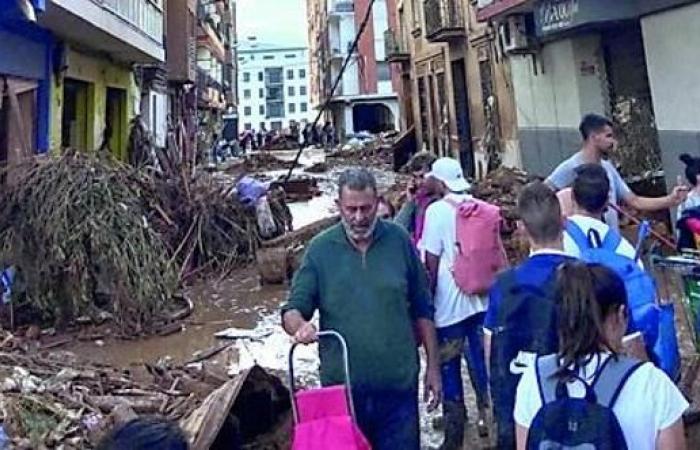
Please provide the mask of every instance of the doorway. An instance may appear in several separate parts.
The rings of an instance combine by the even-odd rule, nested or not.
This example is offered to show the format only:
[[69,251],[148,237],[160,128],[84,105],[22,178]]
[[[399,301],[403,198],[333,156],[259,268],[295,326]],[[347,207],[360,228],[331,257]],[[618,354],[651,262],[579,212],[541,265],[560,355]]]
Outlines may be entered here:
[[126,90],[115,88],[107,88],[105,122],[102,143],[99,150],[107,150],[112,153],[115,157],[119,157],[125,154],[125,144],[124,140],[126,133]]
[[78,80],[66,78],[64,82],[63,95],[64,93],[62,118],[61,127],[61,145],[63,149],[71,148],[84,151],[87,150],[88,136],[88,96],[89,84]]
[[459,141],[459,158],[466,175],[469,177],[474,177],[476,172],[475,167],[475,161],[472,143],[471,129],[466,81],[465,63],[465,59],[460,59],[452,61],[451,65],[456,114],[457,130]]

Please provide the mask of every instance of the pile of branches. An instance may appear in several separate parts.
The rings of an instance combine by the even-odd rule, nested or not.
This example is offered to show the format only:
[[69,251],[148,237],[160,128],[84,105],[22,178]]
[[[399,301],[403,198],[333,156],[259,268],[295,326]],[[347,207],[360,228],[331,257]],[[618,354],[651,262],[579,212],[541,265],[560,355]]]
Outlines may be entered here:
[[244,207],[232,193],[232,187],[226,187],[204,172],[192,177],[184,175],[174,178],[163,177],[154,175],[151,179],[149,197],[154,201],[152,215],[152,219],[156,228],[162,235],[167,245],[171,260],[180,270],[181,277],[207,269],[227,269],[252,257],[259,240],[254,209]]
[[104,311],[110,312],[124,334],[140,334],[172,305],[173,294],[178,284],[177,274],[159,233],[152,228],[147,218],[148,211],[142,201],[143,183],[138,172],[117,162],[85,154],[68,152],[60,158],[34,159],[6,169],[10,182],[3,186],[3,197],[0,203],[0,266],[15,266],[21,278],[22,294],[16,295],[10,306],[13,313],[28,314],[30,321],[42,320],[64,325],[83,315],[94,316]]

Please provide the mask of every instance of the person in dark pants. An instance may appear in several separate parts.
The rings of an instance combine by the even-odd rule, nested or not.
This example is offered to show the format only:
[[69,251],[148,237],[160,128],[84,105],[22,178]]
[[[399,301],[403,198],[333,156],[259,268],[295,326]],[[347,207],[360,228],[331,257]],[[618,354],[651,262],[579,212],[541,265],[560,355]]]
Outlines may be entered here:
[[[378,200],[376,181],[368,170],[356,168],[347,170],[340,176],[338,205],[341,215],[341,222],[315,237],[310,244],[293,282],[288,302],[282,309],[283,327],[298,343],[307,344],[317,342],[317,327],[309,321],[318,310],[321,330],[334,330],[344,336],[348,344],[351,380],[358,424],[374,450],[418,450],[420,445],[418,411],[418,383],[419,365],[415,329],[426,351],[425,400],[430,402],[429,409],[434,409],[440,403],[442,390],[432,307],[425,271],[407,233],[397,225],[377,218]],[[323,385],[336,385],[344,381],[340,348],[335,342],[322,340],[320,344],[321,360],[321,380]]]
[[118,427],[102,439],[96,448],[99,450],[188,450],[189,446],[188,442],[183,432],[175,423],[158,418],[138,418]]

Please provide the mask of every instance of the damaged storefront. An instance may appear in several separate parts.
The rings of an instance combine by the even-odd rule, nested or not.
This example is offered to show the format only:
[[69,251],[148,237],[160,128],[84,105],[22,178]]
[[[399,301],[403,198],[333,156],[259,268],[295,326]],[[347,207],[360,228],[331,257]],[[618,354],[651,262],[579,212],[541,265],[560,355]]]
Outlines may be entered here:
[[23,155],[46,152],[49,148],[49,125],[50,103],[49,99],[53,41],[51,35],[34,24],[23,10],[13,4],[4,7],[0,21],[0,98],[0,161],[15,161]]

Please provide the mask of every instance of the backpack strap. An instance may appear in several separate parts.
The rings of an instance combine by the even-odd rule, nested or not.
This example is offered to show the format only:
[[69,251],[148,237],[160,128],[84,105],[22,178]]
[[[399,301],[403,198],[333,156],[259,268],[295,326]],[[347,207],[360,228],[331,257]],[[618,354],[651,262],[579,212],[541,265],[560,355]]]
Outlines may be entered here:
[[536,358],[536,368],[535,366],[537,381],[543,406],[544,405],[553,402],[557,399],[557,387],[559,383],[558,379],[554,377],[559,369],[558,355],[554,354]]
[[622,241],[621,235],[616,231],[610,228],[606,235],[601,244],[601,248],[614,252],[616,251]]
[[600,369],[593,383],[593,387],[595,392],[598,403],[602,406],[612,409],[629,377],[644,363],[631,357],[623,356],[614,357],[610,356]]
[[568,234],[572,238],[579,249],[583,250],[590,249],[591,245],[588,238],[581,228],[577,224],[571,220],[566,221],[565,229]]

